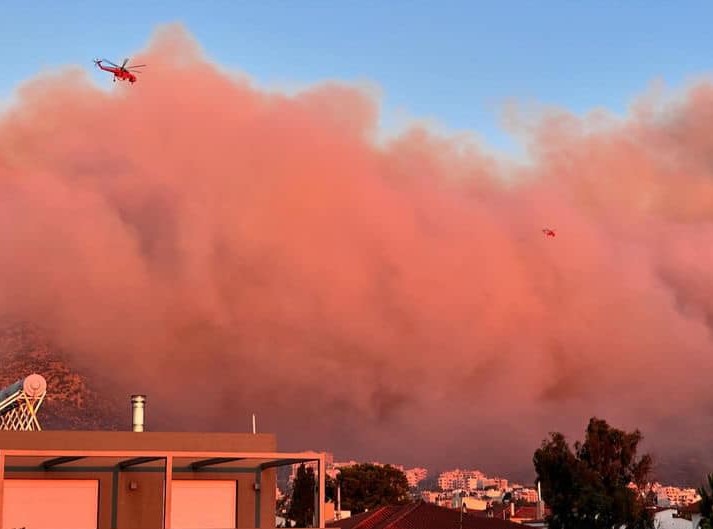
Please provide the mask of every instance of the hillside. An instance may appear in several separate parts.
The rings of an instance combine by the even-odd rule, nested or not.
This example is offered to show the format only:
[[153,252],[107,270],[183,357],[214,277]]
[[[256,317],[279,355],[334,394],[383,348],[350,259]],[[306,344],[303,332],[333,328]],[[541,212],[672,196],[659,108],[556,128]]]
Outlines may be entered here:
[[48,386],[46,399],[39,413],[39,419],[43,429],[84,430],[108,429],[110,430],[129,429],[130,411],[128,402],[121,402],[114,396],[103,394],[92,383],[86,375],[73,369],[60,349],[52,345],[38,328],[24,323],[6,322],[0,324],[0,387],[4,387],[34,372],[38,373],[46,378]]

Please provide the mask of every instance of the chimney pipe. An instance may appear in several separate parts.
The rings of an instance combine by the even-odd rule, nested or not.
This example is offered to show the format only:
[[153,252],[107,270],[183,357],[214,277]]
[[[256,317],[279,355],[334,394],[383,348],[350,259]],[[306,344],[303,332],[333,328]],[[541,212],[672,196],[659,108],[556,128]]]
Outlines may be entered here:
[[146,399],[146,395],[131,395],[132,411],[132,430],[135,432],[144,432],[144,411]]

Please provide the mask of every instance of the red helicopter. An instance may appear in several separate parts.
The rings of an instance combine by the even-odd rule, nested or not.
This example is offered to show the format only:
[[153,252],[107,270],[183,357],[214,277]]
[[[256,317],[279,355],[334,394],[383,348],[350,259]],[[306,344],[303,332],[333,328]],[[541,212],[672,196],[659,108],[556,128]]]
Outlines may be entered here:
[[[141,73],[141,71],[136,69],[137,68],[145,67],[147,65],[131,65],[127,66],[128,58],[126,58],[120,67],[112,62],[105,59],[95,59],[94,62],[96,66],[102,70],[113,73],[114,75],[113,80],[115,83],[118,78],[121,81],[128,81],[132,84],[136,82],[137,78],[135,74],[137,73]],[[112,66],[104,66],[102,62],[107,63]]]
[[547,228],[541,230],[547,237],[555,237],[556,235],[555,231],[551,229]]

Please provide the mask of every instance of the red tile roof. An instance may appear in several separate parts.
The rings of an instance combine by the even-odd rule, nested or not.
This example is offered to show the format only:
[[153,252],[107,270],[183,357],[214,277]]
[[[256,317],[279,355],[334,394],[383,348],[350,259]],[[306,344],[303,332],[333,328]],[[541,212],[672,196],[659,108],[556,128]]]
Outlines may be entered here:
[[[327,528],[354,529],[459,529],[461,512],[457,509],[451,509],[424,502],[418,502],[406,505],[382,507],[338,521],[333,521],[326,524]],[[496,518],[486,518],[468,513],[463,515],[462,529],[522,529],[523,525]]]
[[516,507],[515,512],[514,518],[529,519],[533,520],[537,518],[537,506],[522,506],[520,507]]

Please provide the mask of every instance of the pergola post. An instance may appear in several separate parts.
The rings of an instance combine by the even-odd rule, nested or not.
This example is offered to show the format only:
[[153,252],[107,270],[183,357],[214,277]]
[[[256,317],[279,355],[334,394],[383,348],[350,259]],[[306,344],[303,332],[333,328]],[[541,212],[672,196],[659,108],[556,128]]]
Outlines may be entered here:
[[255,528],[261,527],[261,499],[262,489],[261,491],[262,473],[263,471],[259,466],[255,473],[255,480],[253,488],[254,490],[254,518]]
[[164,496],[164,521],[163,525],[164,529],[171,529],[172,497],[173,465],[173,455],[168,455],[165,459],[165,473]]
[[319,484],[319,521],[318,528],[325,528],[325,513],[326,477],[325,454],[320,452],[318,462]]
[[314,507],[313,526],[320,528],[325,528],[325,494],[326,480],[325,457],[322,452],[315,460],[317,467],[318,480],[315,484],[316,489],[314,496],[315,505]]

